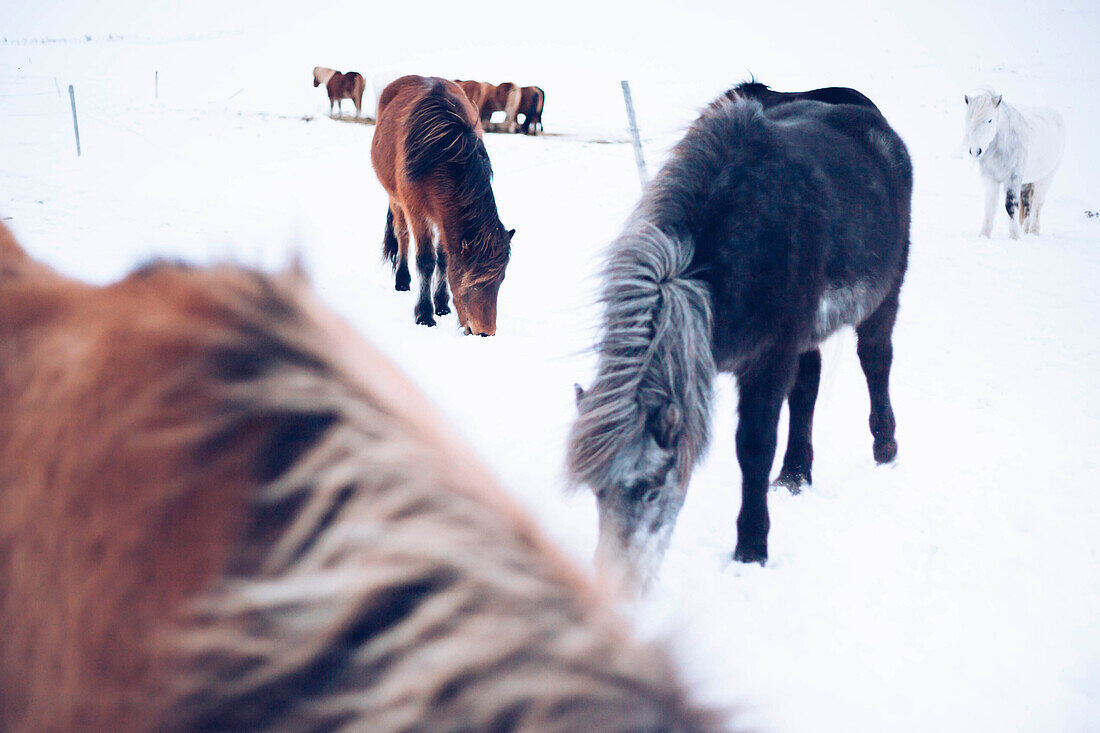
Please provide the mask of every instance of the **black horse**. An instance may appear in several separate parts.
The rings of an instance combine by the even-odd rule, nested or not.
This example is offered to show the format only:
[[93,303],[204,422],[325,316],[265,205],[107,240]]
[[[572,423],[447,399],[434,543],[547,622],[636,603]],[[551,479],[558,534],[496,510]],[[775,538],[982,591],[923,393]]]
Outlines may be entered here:
[[811,427],[821,368],[818,344],[844,325],[856,326],[858,355],[869,386],[874,460],[883,464],[896,456],[895,422],[888,391],[893,329],[908,258],[912,170],[905,145],[870,100],[851,89],[839,96],[866,100],[861,104],[785,101],[762,85],[748,84],[731,97],[724,95],[706,108],[674,150],[611,249],[605,270],[602,299],[605,307],[596,380],[587,393],[578,388],[578,416],[570,436],[568,464],[573,482],[588,484],[597,495],[600,518],[600,554],[611,560],[630,560],[645,582],[658,565],[675,523],[695,461],[708,445],[713,379],[718,371],[735,374],[740,394],[736,449],[742,472],[742,500],[735,560],[765,563],[769,522],[766,499],[782,402],[790,400],[790,439],[777,482],[796,492],[811,481]]

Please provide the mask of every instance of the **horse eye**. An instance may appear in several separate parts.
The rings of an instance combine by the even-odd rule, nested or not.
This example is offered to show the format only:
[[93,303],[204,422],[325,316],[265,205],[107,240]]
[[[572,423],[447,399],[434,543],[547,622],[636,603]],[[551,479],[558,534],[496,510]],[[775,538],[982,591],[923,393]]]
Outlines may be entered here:
[[643,502],[648,505],[653,503],[659,498],[660,494],[660,489],[651,489],[644,494],[643,498]]

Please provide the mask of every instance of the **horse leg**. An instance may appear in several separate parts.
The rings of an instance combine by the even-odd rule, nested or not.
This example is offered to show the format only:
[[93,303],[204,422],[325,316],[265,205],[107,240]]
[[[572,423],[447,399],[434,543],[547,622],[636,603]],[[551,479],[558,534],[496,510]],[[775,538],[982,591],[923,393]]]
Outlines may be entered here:
[[449,299],[449,294],[446,275],[447,257],[445,249],[441,241],[436,250],[436,276],[437,280],[433,299],[435,307],[435,315],[442,316],[448,315],[451,311],[448,305]]
[[1032,220],[1031,216],[1034,190],[1035,187],[1033,183],[1023,184],[1020,190],[1020,200],[1019,204],[1018,217],[1023,233],[1030,233]]
[[893,461],[897,453],[897,444],[895,438],[895,419],[889,396],[889,379],[892,362],[892,333],[896,319],[900,287],[898,283],[877,310],[857,327],[857,354],[868,385],[871,407],[869,422],[870,431],[874,439],[873,453],[876,463],[883,464]]
[[1040,233],[1040,214],[1043,207],[1053,179],[1053,174],[1033,184],[1034,189],[1032,199],[1030,228],[1029,229],[1030,233],[1037,235]]
[[781,471],[774,484],[787,488],[793,494],[799,493],[802,487],[812,484],[811,468],[813,459],[812,434],[813,415],[820,381],[821,363],[820,349],[815,348],[800,356],[796,380],[788,397],[789,415],[789,437]]
[[[386,239],[384,245],[384,255],[390,258],[395,268],[395,291],[409,291],[411,282],[411,275],[408,267],[409,235],[407,220],[404,209],[392,202],[387,220]],[[396,241],[393,241],[393,234],[396,229]]]
[[798,355],[791,351],[775,355],[746,374],[738,376],[739,398],[739,419],[736,434],[736,451],[742,474],[742,504],[737,520],[738,537],[733,559],[740,562],[765,564],[767,557],[767,537],[770,525],[767,504],[770,471],[776,451],[778,422],[783,401],[789,391],[797,369]]
[[433,275],[436,265],[435,247],[433,241],[431,223],[425,218],[421,217],[416,221],[414,235],[416,242],[416,262],[420,280],[420,290],[418,300],[414,312],[417,324],[428,326],[437,325],[432,315],[433,309],[430,295]]
[[1005,209],[1009,218],[1010,238],[1019,240],[1021,231],[1019,223],[1016,216],[1020,198],[1020,187],[1010,182],[1005,185]]
[[996,201],[1000,190],[1000,182],[983,176],[982,180],[985,189],[984,214],[983,224],[979,235],[990,238],[996,205]]

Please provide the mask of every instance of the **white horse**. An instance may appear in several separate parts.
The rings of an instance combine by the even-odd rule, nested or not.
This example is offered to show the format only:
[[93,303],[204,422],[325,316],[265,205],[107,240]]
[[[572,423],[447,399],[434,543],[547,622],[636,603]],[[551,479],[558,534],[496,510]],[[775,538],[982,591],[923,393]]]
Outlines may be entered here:
[[1064,122],[1057,111],[1044,108],[1017,109],[1003,102],[1001,95],[990,92],[971,97],[967,95],[966,142],[971,156],[978,161],[985,189],[985,215],[980,235],[990,237],[1000,186],[1005,186],[1005,206],[1010,222],[1010,237],[1018,240],[1022,224],[1024,233],[1039,234],[1039,215],[1054,175],[1062,160],[1065,144]]

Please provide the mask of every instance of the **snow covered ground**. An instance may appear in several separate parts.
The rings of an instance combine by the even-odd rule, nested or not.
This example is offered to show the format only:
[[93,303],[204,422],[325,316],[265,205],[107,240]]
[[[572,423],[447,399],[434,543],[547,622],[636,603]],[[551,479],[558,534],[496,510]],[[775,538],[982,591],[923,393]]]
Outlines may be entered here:
[[[902,296],[892,383],[900,449],[894,469],[872,465],[865,390],[850,332],[827,342],[815,433],[815,486],[799,497],[772,493],[771,560],[766,568],[729,565],[741,481],[733,450],[735,390],[722,380],[710,457],[697,469],[662,577],[635,615],[645,633],[672,636],[688,673],[707,699],[738,706],[746,720],[766,731],[1083,731],[1100,728],[1100,288],[1100,207],[1100,95],[1100,8],[1091,2],[930,4],[863,0],[842,8],[807,2],[735,9],[726,3],[620,5],[569,2],[533,9],[511,2],[479,3],[476,17],[457,5],[386,11],[350,2],[308,11],[284,1],[266,4],[261,17],[239,2],[117,3],[109,11],[63,0],[0,11],[0,215],[34,255],[75,276],[103,283],[156,254],[202,261],[230,258],[272,269],[301,251],[325,300],[402,365],[472,441],[506,484],[580,562],[588,562],[596,539],[593,500],[562,493],[563,440],[573,413],[573,381],[589,383],[596,312],[591,306],[599,256],[638,197],[617,82],[631,79],[652,171],[703,103],[750,72],[780,90],[849,84],[873,98],[910,146],[916,174],[911,267]],[[495,339],[463,338],[450,317],[434,330],[413,325],[411,293],[396,293],[379,255],[386,203],[368,162],[372,126],[328,120],[326,96],[309,84],[310,69],[319,63],[383,80],[407,72],[538,84],[548,91],[546,137],[487,136],[502,221],[517,230]],[[962,134],[963,93],[993,85],[1010,103],[1055,105],[1068,120],[1068,154],[1046,210],[1043,237],[1010,241],[1003,213],[990,240],[980,239],[981,187],[971,162],[953,156]],[[75,86],[84,156],[75,158],[67,85]]]

